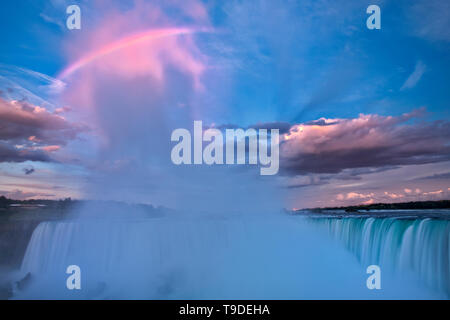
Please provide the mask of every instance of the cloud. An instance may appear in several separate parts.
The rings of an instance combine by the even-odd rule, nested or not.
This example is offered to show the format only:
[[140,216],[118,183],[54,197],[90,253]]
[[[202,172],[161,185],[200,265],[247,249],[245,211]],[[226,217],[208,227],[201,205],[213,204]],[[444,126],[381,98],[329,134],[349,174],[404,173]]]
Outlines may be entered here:
[[288,179],[284,185],[285,188],[290,189],[301,188],[315,186],[321,185],[330,183],[329,182],[329,178],[328,176],[316,175],[310,175],[306,176],[298,176]]
[[16,189],[18,190],[7,191],[3,190],[0,190],[0,195],[4,196],[11,199],[18,200],[27,200],[35,198],[50,198],[55,196],[56,195],[52,194],[37,192],[29,192],[20,190]]
[[447,173],[441,173],[428,176],[420,177],[413,180],[424,180],[441,179],[450,179],[450,172],[445,172]]
[[346,200],[365,199],[374,197],[376,195],[373,193],[366,194],[355,192],[350,192],[345,195],[343,194],[338,194],[336,197],[336,199],[341,201]]
[[422,77],[426,70],[426,66],[420,61],[418,61],[415,66],[415,68],[411,75],[408,77],[400,89],[401,91],[415,87],[419,81]]
[[52,109],[55,108],[54,102],[52,101],[51,97],[60,93],[63,91],[66,85],[63,81],[33,70],[12,65],[4,64],[0,63],[0,87],[2,95],[5,100],[26,100],[33,104]]
[[326,185],[336,183],[340,181],[350,181],[350,184],[339,184],[339,187],[353,187],[362,184],[362,175],[366,175],[375,174],[386,171],[395,169],[398,167],[386,166],[388,167],[376,168],[367,168],[345,169],[338,173],[328,174],[311,174],[290,176],[286,176],[280,177],[281,184],[284,188],[291,189],[311,187],[322,185]]
[[288,133],[291,127],[291,124],[287,122],[271,122],[267,123],[258,123],[254,125],[249,126],[249,128],[253,128],[257,130],[261,129],[265,129],[269,130],[274,129],[278,129],[280,134],[284,134]]
[[10,66],[10,68],[16,68],[16,70],[24,75],[40,81],[43,85],[44,88],[50,93],[58,94],[59,93],[65,88],[66,84],[62,81],[60,79],[56,79],[45,74],[32,70],[24,68],[18,67]]
[[[193,33],[207,26],[207,22],[199,2],[194,0],[185,2],[181,10],[175,6],[170,8],[174,14],[178,11],[185,18],[194,19],[195,26],[188,26],[181,28],[173,27],[172,19],[164,13],[164,9],[168,7],[162,2],[153,3],[135,2],[129,10],[122,12],[111,5],[105,5],[101,21],[95,20],[88,26],[89,32],[84,33],[74,41],[66,41],[66,51],[69,56],[70,64],[63,70],[61,74],[68,77],[67,82],[72,75],[81,77],[83,82],[96,77],[99,73],[113,77],[119,77],[123,79],[131,79],[151,77],[155,85],[164,90],[173,84],[168,81],[171,72],[176,71],[190,78],[194,87],[198,89],[202,88],[201,77],[206,67],[203,56],[193,41]],[[87,96],[92,94],[90,90],[85,88]]]
[[18,146],[11,145],[6,142],[0,141],[0,162],[15,162],[34,161],[49,162],[53,161],[48,153],[40,149],[26,148],[22,148]]
[[52,113],[57,114],[61,114],[69,112],[72,110],[70,107],[66,106],[64,107],[56,108],[54,112]]
[[345,195],[341,194],[338,194],[336,197],[336,199],[341,201],[345,199]]
[[[355,192],[350,192],[346,194],[347,195],[341,193],[336,196],[336,200],[341,201],[345,201],[351,204],[370,204],[374,203],[374,201],[373,197],[375,197],[375,193],[371,192],[371,193],[366,194]],[[361,200],[365,200],[363,201],[361,203]]]
[[384,196],[385,195],[391,199],[396,199],[403,198],[404,196],[403,194],[399,194],[387,192],[384,192]]
[[369,168],[383,168],[404,165],[431,163],[450,160],[450,125],[447,121],[425,122],[410,122],[420,115],[421,111],[416,110],[396,117],[392,116],[368,115],[361,114],[358,118],[350,119],[327,119],[327,125],[312,124],[314,125],[298,124],[291,126],[289,134],[284,135],[280,147],[280,162],[282,173],[293,175],[315,173],[338,173],[346,169]]
[[58,26],[61,30],[64,30],[65,26],[63,23],[64,20],[62,19],[56,19],[52,17],[45,14],[46,13],[41,13],[40,16],[44,21]]
[[25,101],[6,101],[0,97],[0,162],[22,162],[27,160],[36,161],[52,161],[49,153],[56,151],[78,136],[81,132],[88,129],[81,124],[71,123],[61,116],[50,112],[45,108],[31,104]]
[[369,205],[374,203],[375,202],[374,199],[370,199],[361,203],[364,205]]
[[241,128],[246,130],[247,129],[252,128],[256,130],[263,129],[267,129],[269,133],[271,129],[277,129],[279,130],[279,134],[288,134],[292,126],[292,124],[288,122],[280,121],[276,121],[274,122],[269,122],[259,123],[253,124],[245,128],[243,128],[240,126],[236,124],[224,124],[218,125],[214,124],[207,126],[209,125],[204,125],[204,130],[211,128],[213,128],[218,129],[223,131],[227,129],[236,129]]
[[423,195],[439,195],[443,193],[443,190],[438,190],[436,191],[424,192]]
[[412,2],[412,6],[405,6],[405,10],[407,10],[406,16],[409,22],[408,27],[416,36],[434,41],[450,41],[450,2],[438,0],[419,0]]
[[347,199],[360,199],[369,198],[374,196],[374,193],[367,194],[363,194],[355,192],[349,192],[351,193],[347,193]]
[[[223,167],[216,166],[191,169],[185,166],[174,166],[168,157],[172,146],[169,140],[172,131],[177,128],[191,128],[193,120],[204,119],[203,107],[209,115],[218,113],[218,108],[210,103],[211,91],[206,90],[214,79],[208,78],[208,59],[197,44],[198,37],[192,34],[186,34],[182,36],[166,37],[140,42],[134,46],[124,47],[83,66],[67,78],[67,87],[63,93],[62,102],[72,107],[96,128],[96,152],[90,158],[89,178],[82,191],[91,198],[123,200],[161,204],[165,203],[175,207],[191,208],[214,207],[223,210],[237,204],[241,207],[252,206],[253,211],[255,203],[268,202],[273,194],[261,182],[243,178],[237,183]],[[186,8],[193,0],[167,10],[152,3],[137,1],[127,9],[121,12],[122,5],[116,6],[104,3],[101,19],[94,19],[76,39],[68,38],[66,43],[69,65],[90,52],[96,52],[100,48],[142,31],[182,27],[197,28],[205,25],[203,10],[198,7],[202,2],[196,0],[197,8]],[[251,194],[247,192],[237,202],[225,203],[223,194],[239,194],[245,188],[252,190]],[[217,172],[216,179],[223,181],[214,188],[210,188],[211,171]],[[175,17],[180,10],[189,15],[189,21]],[[236,172],[241,176],[248,172]]]
[[29,175],[33,173],[35,170],[33,167],[26,167],[24,168],[23,169],[23,170],[25,174],[25,175]]
[[408,202],[409,201],[422,201],[444,199],[448,199],[450,192],[450,188],[441,189],[432,191],[423,192],[419,189],[415,189],[415,194],[412,189],[404,188],[405,194],[395,191],[375,191],[368,193],[362,193],[354,191],[346,193],[340,193],[335,196],[333,202],[336,200],[342,205],[364,205],[376,203]]

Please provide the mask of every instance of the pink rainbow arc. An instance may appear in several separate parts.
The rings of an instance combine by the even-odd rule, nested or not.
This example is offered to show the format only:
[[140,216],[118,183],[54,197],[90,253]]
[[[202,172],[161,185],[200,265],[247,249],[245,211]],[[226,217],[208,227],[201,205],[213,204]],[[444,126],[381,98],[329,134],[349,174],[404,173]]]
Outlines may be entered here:
[[128,36],[117,41],[106,45],[105,46],[82,57],[64,69],[57,77],[60,80],[65,78],[84,66],[99,58],[126,47],[128,47],[145,41],[172,36],[196,33],[197,32],[207,32],[206,29],[174,28],[169,28],[165,29],[153,29]]

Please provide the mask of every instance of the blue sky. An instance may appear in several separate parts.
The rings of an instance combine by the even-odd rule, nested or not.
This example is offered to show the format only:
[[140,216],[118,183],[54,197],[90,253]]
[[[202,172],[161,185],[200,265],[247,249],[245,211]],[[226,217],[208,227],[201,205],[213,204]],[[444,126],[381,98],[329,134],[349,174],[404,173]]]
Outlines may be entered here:
[[[447,115],[448,110],[446,106],[450,93],[445,89],[449,79],[448,32],[446,22],[434,22],[438,26],[421,25],[433,23],[433,15],[437,15],[436,19],[447,17],[436,0],[431,6],[425,1],[374,1],[382,7],[382,30],[369,30],[365,27],[367,2],[361,1],[315,1],[258,1],[254,3],[231,1],[227,3],[206,2],[211,16],[212,24],[223,30],[220,34],[200,36],[199,45],[215,59],[215,55],[231,65],[233,77],[232,95],[227,97],[232,104],[228,121],[240,121],[239,110],[245,109],[248,114],[248,124],[253,124],[255,117],[265,121],[311,120],[324,115],[334,117],[352,117],[361,112],[374,112],[384,114],[399,114],[424,105],[438,117]],[[65,28],[65,8],[67,1],[19,1],[3,5],[0,18],[4,26],[1,30],[1,57],[2,63],[30,69],[54,77],[67,63],[62,51],[62,41],[73,33]],[[404,90],[400,89],[419,61],[425,65],[426,71],[412,88]],[[83,19],[88,19],[91,12],[87,3],[78,2],[83,10]],[[101,12],[96,12],[96,20],[101,18]],[[431,17],[422,21],[422,15]],[[424,9],[414,9],[415,5]],[[298,116],[302,111],[306,115]]]
[[[261,123],[288,123],[293,126],[319,119],[357,119],[363,114],[397,118],[424,107],[420,115],[395,125],[414,127],[396,132],[393,127],[382,127],[393,134],[384,138],[400,139],[406,131],[411,137],[425,126],[432,129],[435,121],[445,122],[438,138],[427,137],[436,143],[435,150],[407,150],[409,156],[374,164],[368,161],[367,168],[378,173],[361,173],[363,164],[340,166],[338,170],[289,171],[270,182],[271,188],[282,190],[281,205],[298,207],[336,204],[344,196],[343,204],[366,201],[395,201],[408,198],[412,193],[404,190],[421,190],[415,197],[428,198],[423,193],[441,191],[439,197],[447,197],[449,180],[444,178],[409,181],[411,170],[423,176],[447,173],[449,160],[446,156],[450,93],[448,86],[450,76],[449,43],[450,39],[449,4],[441,1],[225,1],[113,1],[106,4],[102,1],[54,1],[16,1],[2,4],[0,36],[0,90],[5,101],[26,99],[29,103],[46,108],[50,114],[59,108],[68,107],[72,111],[62,114],[68,125],[76,123],[79,131],[75,137],[68,135],[64,141],[51,141],[60,148],[51,152],[50,160],[0,159],[1,191],[8,196],[21,191],[33,196],[43,195],[85,197],[95,196],[89,181],[98,181],[103,187],[105,176],[99,177],[99,166],[127,161],[134,158],[147,173],[142,176],[142,180],[152,180],[155,173],[172,177],[173,169],[158,166],[161,161],[141,150],[145,147],[143,134],[154,134],[153,131],[138,130],[140,117],[136,114],[136,130],[128,131],[108,116],[100,105],[142,94],[131,99],[138,105],[150,100],[152,105],[164,102],[188,106],[190,111],[164,108],[165,128],[171,129],[183,120],[186,112],[208,123],[246,127]],[[200,78],[204,90],[197,92],[188,84],[193,69],[185,70],[183,66],[164,62],[165,83],[171,87],[156,101],[142,89],[129,81],[129,77],[141,77],[135,74],[118,74],[118,78],[87,75],[89,66],[64,82],[64,86],[58,86],[57,74],[84,54],[96,49],[96,37],[102,45],[143,29],[185,27],[208,27],[212,32],[194,34],[179,49],[192,61],[198,61],[204,68]],[[165,188],[171,189],[171,184],[157,186],[157,192],[139,178],[142,171],[131,181],[127,181],[120,196],[111,191],[110,198],[168,204],[172,201]],[[65,8],[70,4],[79,4],[82,12],[82,30],[67,30]],[[369,30],[366,26],[366,7],[375,3],[381,7],[381,30]],[[83,105],[89,102],[73,97],[84,93],[81,82],[92,84],[96,89],[89,101],[96,102],[99,112],[86,111]],[[106,35],[111,17],[138,17],[127,24],[118,19],[117,39],[111,34]],[[99,97],[100,93],[120,87],[130,91],[129,95],[112,99]],[[22,171],[26,165],[36,168],[34,173],[25,176]],[[115,129],[124,132],[126,142],[122,145]],[[156,119],[159,114],[146,111],[140,114]],[[118,142],[113,149],[105,145],[112,139]],[[116,177],[121,181],[131,173],[126,171]],[[6,144],[14,144],[10,138],[0,136]],[[155,141],[154,151],[165,152]],[[285,188],[294,185],[301,180],[300,188]],[[389,193],[404,196],[399,198],[389,197]],[[353,192],[363,196],[346,197]],[[120,154],[128,154],[130,159],[121,158]],[[183,185],[180,181],[173,180],[172,184]],[[156,167],[146,168],[149,162]],[[384,125],[383,118],[376,119]]]

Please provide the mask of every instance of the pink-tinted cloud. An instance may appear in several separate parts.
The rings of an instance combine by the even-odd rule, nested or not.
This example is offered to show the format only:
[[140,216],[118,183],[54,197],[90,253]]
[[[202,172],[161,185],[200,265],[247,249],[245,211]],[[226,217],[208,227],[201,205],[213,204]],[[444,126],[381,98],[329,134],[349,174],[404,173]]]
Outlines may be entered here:
[[387,192],[384,192],[384,194],[388,197],[392,199],[396,199],[403,198],[404,196],[403,194],[399,194]]
[[373,193],[363,194],[365,193],[352,192],[348,192],[346,195],[342,194],[338,194],[336,197],[336,199],[340,201],[349,200],[358,200],[371,198],[375,196],[375,194]]
[[415,111],[399,116],[361,115],[357,118],[351,119],[321,119],[315,122],[294,125],[284,137],[281,147],[281,167],[291,174],[320,173],[337,173],[348,168],[379,167],[439,162],[450,159],[450,124],[445,121],[441,121],[430,123],[409,123],[408,121],[418,117],[422,112]]
[[82,33],[75,39],[70,39],[66,45],[69,64],[62,72],[60,76],[65,78],[73,75],[74,79],[66,79],[69,83],[66,94],[72,96],[72,101],[81,102],[80,106],[95,105],[92,88],[99,75],[130,79],[151,77],[153,89],[158,86],[162,90],[172,90],[171,83],[167,79],[168,74],[174,70],[183,74],[189,78],[193,88],[199,90],[203,89],[202,76],[206,68],[205,57],[197,47],[193,39],[193,33],[200,31],[205,31],[208,26],[206,11],[199,1],[188,1],[178,8],[193,20],[191,25],[180,27],[178,23],[165,14],[163,8],[167,6],[156,3],[145,3],[138,0],[131,9],[124,11],[108,6],[102,7],[102,19],[89,26],[88,31]]
[[69,141],[75,139],[80,132],[86,130],[85,126],[67,121],[64,117],[50,112],[46,109],[42,107],[33,105],[25,101],[6,101],[0,97],[0,162],[20,162],[28,160],[43,161],[52,161],[48,152],[57,151]]
[[364,194],[355,192],[351,192],[347,194],[347,199],[361,199],[373,197],[375,195],[372,193],[368,194]]
[[51,145],[47,146],[44,146],[39,149],[41,149],[47,152],[53,152],[57,151],[61,149],[61,146],[57,145]]
[[437,191],[433,191],[422,193],[425,195],[439,195],[443,193],[443,190],[435,190]]
[[59,78],[64,78],[69,76],[78,70],[90,64],[96,64],[105,66],[111,69],[110,63],[112,59],[122,56],[127,58],[113,61],[114,66],[113,71],[119,71],[122,75],[129,76],[136,76],[150,74],[155,77],[158,81],[163,81],[163,63],[172,63],[177,64],[177,67],[193,76],[197,84],[199,84],[199,78],[204,68],[201,63],[196,61],[190,56],[186,54],[178,44],[170,38],[194,33],[198,30],[187,28],[166,28],[162,29],[151,29],[124,37],[116,41],[92,50],[70,65],[59,75]]
[[346,193],[348,194],[340,193],[334,197],[338,201],[339,205],[356,205],[378,203],[403,202],[414,201],[424,201],[431,200],[448,199],[450,196],[450,188],[437,190],[434,190],[423,192],[418,188],[414,194],[412,189],[405,188],[405,193],[388,191],[380,192],[376,191],[368,193],[361,193],[354,191]]
[[72,110],[70,107],[66,106],[64,107],[56,108],[54,112],[52,113],[57,114],[61,114],[66,113]]
[[374,203],[376,201],[374,199],[370,199],[361,203],[364,205],[369,205]]
[[53,194],[40,192],[36,192],[30,191],[30,192],[17,189],[10,191],[0,190],[0,195],[12,199],[19,200],[40,199],[48,198],[52,198],[56,195]]
[[[65,78],[67,85],[62,97],[63,102],[88,121],[95,130],[93,140],[94,151],[89,156],[89,184],[84,190],[92,197],[113,197],[117,199],[142,197],[146,201],[151,201],[149,192],[156,198],[156,189],[167,188],[160,183],[173,183],[174,178],[172,164],[167,157],[170,152],[171,145],[165,137],[170,137],[170,132],[175,128],[189,126],[204,104],[197,103],[206,95],[208,62],[197,42],[197,35],[189,31],[209,29],[205,10],[199,9],[203,3],[199,1],[178,2],[178,7],[170,7],[172,2],[151,2],[135,1],[124,10],[115,3],[102,7],[102,15],[97,19],[92,19],[83,26],[84,31],[66,39],[66,58],[68,66],[80,60],[88,61]],[[184,188],[183,181],[176,186]],[[165,35],[160,37],[150,37],[156,34]],[[134,186],[134,192],[130,193],[130,186]],[[188,6],[196,4],[191,11]],[[174,192],[172,187],[167,193]]]

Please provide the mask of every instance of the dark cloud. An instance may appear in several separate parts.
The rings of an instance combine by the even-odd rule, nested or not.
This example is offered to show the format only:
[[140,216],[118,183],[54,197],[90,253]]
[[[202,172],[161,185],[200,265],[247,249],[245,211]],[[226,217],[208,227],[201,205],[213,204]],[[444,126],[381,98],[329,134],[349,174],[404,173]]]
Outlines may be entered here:
[[250,126],[250,128],[253,128],[257,130],[262,129],[269,129],[267,130],[275,129],[279,129],[279,133],[282,134],[284,134],[288,133],[292,125],[288,122],[270,122],[268,123],[260,123]]
[[311,176],[298,177],[291,182],[286,185],[285,188],[290,189],[304,188],[306,187],[317,186],[327,184],[329,183],[330,177],[328,176],[324,176],[320,175],[316,176],[310,175]]
[[[346,169],[381,168],[404,165],[431,163],[450,160],[450,123],[446,121],[437,121],[430,123],[411,123],[412,119],[421,113],[416,111],[411,113],[396,117],[373,115],[362,115],[354,119],[341,119],[335,122],[328,120],[327,126],[322,123],[318,125],[296,125],[291,128],[291,132],[281,144],[280,161],[282,171],[290,175],[314,173],[339,173]],[[355,174],[364,174],[360,172]]]
[[27,175],[33,174],[32,173],[36,170],[32,167],[27,167],[23,168],[24,173]]
[[315,174],[299,175],[294,177],[290,177],[288,182],[285,187],[289,189],[301,188],[321,185],[330,184],[333,180],[335,181],[339,180],[342,181],[358,181],[362,180],[362,175],[365,175],[377,173],[395,169],[399,167],[385,166],[387,167],[375,168],[365,168],[345,169],[338,173],[334,174]]
[[21,149],[9,143],[0,141],[0,162],[14,162],[35,161],[49,162],[52,161],[49,153],[41,149],[23,148]]
[[71,123],[61,116],[47,111],[47,109],[37,106],[31,104],[26,101],[6,101],[0,97],[0,162],[22,162],[27,160],[36,161],[51,161],[50,153],[57,150],[66,145],[68,141],[76,138],[79,133],[86,130],[85,126],[78,124]]
[[257,130],[262,129],[266,129],[270,132],[271,129],[276,129],[280,130],[280,134],[283,134],[288,133],[292,125],[291,123],[282,121],[275,121],[273,122],[268,122],[258,123],[251,125],[246,128],[241,128],[243,127],[231,123],[212,126],[203,125],[203,129],[206,130],[212,128],[224,131],[227,129],[253,129]]
[[338,120],[334,120],[330,121],[324,118],[321,118],[321,119],[310,121],[303,124],[306,125],[315,125],[324,126],[337,124],[340,121]]
[[[288,122],[278,121],[280,122],[271,122],[259,123],[248,126],[246,129],[252,128],[256,130],[262,129],[266,129],[270,132],[271,129],[279,129],[279,133],[281,134],[285,134],[289,132],[289,131],[292,126],[292,124]],[[223,131],[227,129],[238,129],[240,128],[245,129],[235,124],[221,124],[223,125],[209,126],[205,126],[204,124],[204,130],[211,128],[214,128]]]
[[428,176],[426,176],[414,179],[415,180],[426,180],[443,179],[450,179],[450,172],[445,172],[447,173],[436,174]]

